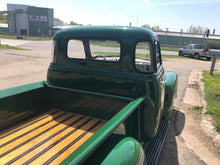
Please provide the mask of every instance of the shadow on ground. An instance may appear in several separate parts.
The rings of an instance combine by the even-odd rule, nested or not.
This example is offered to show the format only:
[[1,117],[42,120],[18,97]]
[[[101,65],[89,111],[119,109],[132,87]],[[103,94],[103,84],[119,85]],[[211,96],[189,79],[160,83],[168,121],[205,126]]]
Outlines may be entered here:
[[178,152],[177,147],[176,136],[178,136],[178,139],[183,141],[185,140],[180,138],[182,137],[177,135],[180,135],[185,125],[185,117],[184,113],[181,112],[175,109],[174,108],[170,122],[170,126],[168,131],[167,136],[165,140],[163,148],[162,148],[158,162],[158,165],[177,165],[179,164],[178,157]]

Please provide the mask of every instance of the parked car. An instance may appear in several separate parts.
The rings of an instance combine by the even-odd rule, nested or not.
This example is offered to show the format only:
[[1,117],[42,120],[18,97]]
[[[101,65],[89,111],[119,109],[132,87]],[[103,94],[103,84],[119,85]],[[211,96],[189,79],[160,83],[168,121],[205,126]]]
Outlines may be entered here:
[[179,50],[179,56],[189,55],[189,56],[197,58],[195,59],[200,59],[200,57],[205,57],[208,61],[212,59],[209,57],[207,57],[207,51],[208,50],[204,49],[204,45],[200,44],[190,44],[186,46],[187,47],[181,48]]

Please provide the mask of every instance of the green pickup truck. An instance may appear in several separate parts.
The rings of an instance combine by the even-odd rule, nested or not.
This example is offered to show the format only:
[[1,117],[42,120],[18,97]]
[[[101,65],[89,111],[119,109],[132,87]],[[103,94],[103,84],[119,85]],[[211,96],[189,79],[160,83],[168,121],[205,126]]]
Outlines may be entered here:
[[173,101],[177,88],[177,75],[172,72],[165,72],[162,63],[159,42],[157,35],[148,29],[133,27],[111,26],[89,26],[87,27],[75,27],[58,31],[54,36],[53,42],[52,61],[48,69],[47,81],[43,81],[7,89],[0,91],[0,164],[122,164],[156,164],[169,125],[169,121],[172,111]]

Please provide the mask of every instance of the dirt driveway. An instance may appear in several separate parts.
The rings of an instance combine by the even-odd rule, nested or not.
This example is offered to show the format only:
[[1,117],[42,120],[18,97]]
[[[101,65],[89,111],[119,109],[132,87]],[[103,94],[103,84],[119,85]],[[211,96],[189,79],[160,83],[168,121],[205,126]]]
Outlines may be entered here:
[[[183,104],[183,99],[185,95],[185,90],[188,84],[189,76],[192,72],[192,71],[209,70],[211,63],[206,61],[193,59],[187,58],[189,59],[164,59],[163,62],[166,71],[175,71],[178,75],[179,79],[178,92],[178,96],[175,100],[175,109],[171,121],[171,125],[168,132],[167,137],[158,162],[159,165],[168,165],[182,164],[186,165],[215,164],[219,164],[220,160],[220,151],[210,139],[206,138],[200,128],[200,119],[196,113],[188,109],[193,106],[189,104]],[[23,43],[17,44],[17,46],[28,49],[28,51],[18,50],[0,50],[0,89],[2,89],[38,81],[45,80],[48,66],[51,60],[51,41],[31,41]],[[220,70],[220,63],[218,60],[215,68]]]

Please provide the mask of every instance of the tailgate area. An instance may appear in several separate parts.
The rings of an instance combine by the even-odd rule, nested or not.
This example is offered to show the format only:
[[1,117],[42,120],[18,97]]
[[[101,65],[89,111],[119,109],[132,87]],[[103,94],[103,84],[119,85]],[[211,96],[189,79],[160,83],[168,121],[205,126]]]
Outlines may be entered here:
[[42,114],[19,125],[9,129],[0,134],[0,146],[1,150],[0,155],[0,164],[58,164],[66,158],[96,132],[100,128],[104,125],[107,121],[92,117],[85,116],[56,109],[52,109],[46,113]]

